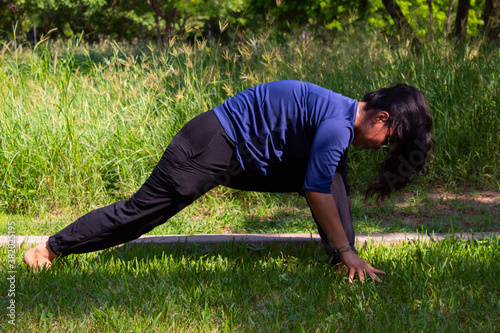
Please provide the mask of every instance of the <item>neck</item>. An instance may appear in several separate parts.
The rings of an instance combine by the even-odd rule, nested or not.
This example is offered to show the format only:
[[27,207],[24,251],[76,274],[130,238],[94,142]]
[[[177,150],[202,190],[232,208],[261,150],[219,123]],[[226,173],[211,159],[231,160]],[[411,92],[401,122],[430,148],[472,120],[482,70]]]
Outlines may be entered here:
[[365,115],[364,108],[366,104],[365,102],[358,102],[358,105],[356,113],[356,117],[354,127],[355,132],[360,126],[364,119],[364,113]]

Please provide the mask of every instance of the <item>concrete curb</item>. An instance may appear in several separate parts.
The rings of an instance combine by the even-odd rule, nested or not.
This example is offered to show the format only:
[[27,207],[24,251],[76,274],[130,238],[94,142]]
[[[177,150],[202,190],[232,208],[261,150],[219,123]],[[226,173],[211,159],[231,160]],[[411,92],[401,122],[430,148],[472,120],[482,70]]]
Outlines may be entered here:
[[[296,245],[308,245],[311,241],[319,243],[321,238],[318,234],[300,233],[285,233],[283,234],[226,234],[192,235],[164,235],[160,236],[152,235],[143,236],[138,239],[131,242],[128,244],[147,244],[154,243],[159,245],[168,246],[201,244],[215,246],[230,242],[263,245],[275,245],[279,244],[292,243]],[[367,242],[380,243],[395,243],[407,241],[433,241],[442,240],[448,237],[459,238],[469,240],[474,239],[478,240],[490,237],[495,237],[500,236],[500,232],[479,232],[475,233],[456,233],[452,234],[444,233],[431,233],[427,234],[413,233],[370,234],[356,234],[356,242],[358,247]],[[48,240],[49,236],[17,236],[13,237],[5,236],[0,236],[0,246],[14,244],[20,246],[26,245],[29,246],[44,243]]]

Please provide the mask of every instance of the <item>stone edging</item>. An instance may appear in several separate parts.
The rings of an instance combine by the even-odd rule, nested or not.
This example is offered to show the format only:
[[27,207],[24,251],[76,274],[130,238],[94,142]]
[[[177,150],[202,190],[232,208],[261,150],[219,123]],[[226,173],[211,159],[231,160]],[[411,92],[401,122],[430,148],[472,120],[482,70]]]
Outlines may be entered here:
[[[320,238],[318,234],[301,233],[286,233],[282,234],[207,234],[201,235],[164,235],[160,236],[152,235],[141,236],[140,238],[129,243],[130,244],[145,244],[154,243],[167,246],[200,244],[211,245],[219,245],[230,242],[253,244],[281,244],[289,242],[299,245],[304,245],[310,243],[311,241],[320,242]],[[473,238],[479,240],[484,238],[500,236],[500,232],[479,232],[475,233],[456,233],[452,234],[444,233],[431,233],[427,234],[413,233],[368,234],[356,234],[356,242],[359,247],[369,241],[376,243],[394,243],[406,241],[421,241],[442,240],[450,236],[469,240]],[[15,236],[15,243],[17,246],[28,245],[34,245],[46,242],[49,236]],[[0,236],[0,246],[9,244],[9,240],[9,236]],[[10,243],[12,245],[12,237]]]

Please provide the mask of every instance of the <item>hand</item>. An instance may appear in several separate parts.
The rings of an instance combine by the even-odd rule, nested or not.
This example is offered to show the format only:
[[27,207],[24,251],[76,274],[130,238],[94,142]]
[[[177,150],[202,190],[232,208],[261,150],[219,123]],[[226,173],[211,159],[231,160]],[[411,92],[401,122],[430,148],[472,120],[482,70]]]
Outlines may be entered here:
[[378,282],[383,282],[376,274],[385,274],[385,272],[380,270],[376,269],[368,264],[355,253],[351,250],[341,254],[341,259],[343,263],[347,266],[349,277],[349,282],[352,283],[355,275],[357,273],[361,282],[364,283],[365,279],[364,273],[366,273],[372,277]]

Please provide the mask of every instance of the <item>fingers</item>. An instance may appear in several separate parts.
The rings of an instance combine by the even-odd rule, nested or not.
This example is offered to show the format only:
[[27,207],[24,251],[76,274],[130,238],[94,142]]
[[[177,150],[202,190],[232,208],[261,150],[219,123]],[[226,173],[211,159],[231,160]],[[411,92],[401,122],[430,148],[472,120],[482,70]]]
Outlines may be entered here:
[[349,272],[349,283],[353,283],[354,277],[357,272],[358,274],[358,276],[361,282],[364,283],[364,271],[361,269],[357,269],[352,268]]
[[358,276],[361,282],[364,284],[365,279],[364,275],[364,271],[362,270],[358,270]]
[[383,281],[376,275],[379,274],[385,275],[386,274],[384,271],[371,267],[373,266],[368,265],[370,269],[368,272],[370,276],[376,280],[379,283]]
[[374,273],[369,273],[370,276],[375,279],[375,281],[379,282],[380,283],[383,281]]
[[382,275],[386,274],[385,272],[374,268],[368,265],[366,266],[369,266],[367,270],[363,269],[358,268],[358,269],[353,268],[349,270],[349,283],[353,283],[354,278],[356,273],[357,273],[360,281],[364,284],[365,280],[365,273],[366,273],[370,276],[376,281],[380,283],[382,280],[376,275],[378,274],[382,274]]
[[334,270],[339,273],[348,275],[348,268],[345,264],[341,263],[338,264],[334,266]]
[[363,284],[365,281],[365,274],[371,276],[374,280],[378,282],[383,282],[377,275],[378,274],[384,275],[385,273],[384,271],[376,269],[368,264],[353,252],[346,252],[341,255],[342,262],[348,267],[348,275],[349,283],[353,283],[355,275],[358,274],[359,279]]
[[385,275],[386,273],[384,271],[376,269],[373,268],[374,273]]

